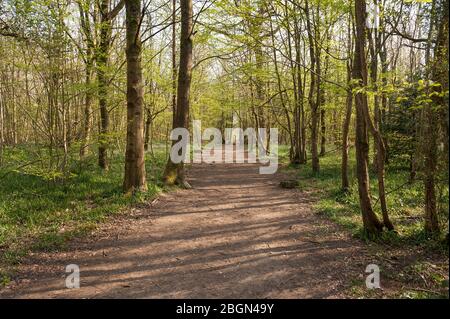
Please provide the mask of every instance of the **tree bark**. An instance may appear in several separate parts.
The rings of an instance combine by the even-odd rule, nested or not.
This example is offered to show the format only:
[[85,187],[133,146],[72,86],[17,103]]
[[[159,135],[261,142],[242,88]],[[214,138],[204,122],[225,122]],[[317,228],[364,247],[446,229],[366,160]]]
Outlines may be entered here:
[[86,88],[85,98],[84,115],[83,135],[82,142],[80,149],[80,158],[84,158],[88,151],[91,136],[92,114],[92,100],[93,98],[91,89],[92,81],[92,72],[93,66],[91,63],[87,63],[86,66],[85,82]]
[[[364,111],[369,128],[374,139],[375,154],[373,167],[374,167],[377,173],[378,187],[379,198],[383,219],[384,226],[389,230],[393,230],[394,226],[390,220],[387,207],[385,187],[385,164],[386,152],[383,139],[380,131],[381,127],[381,116],[380,112],[377,81],[378,77],[378,53],[380,50],[381,45],[379,36],[376,29],[373,29],[373,36],[369,36],[369,41],[371,57],[370,67],[371,73],[371,83],[375,92],[374,101],[374,120],[372,123],[368,107],[365,107],[365,111]],[[375,0],[375,4],[377,5],[377,0]]]
[[127,45],[126,49],[127,69],[127,132],[125,162],[125,174],[123,188],[126,193],[137,191],[147,191],[144,149],[143,122],[144,117],[143,96],[144,98],[141,58],[141,39],[139,34],[141,15],[141,0],[125,0],[126,14],[126,37]]
[[111,36],[112,28],[111,21],[109,17],[109,12],[110,0],[102,0],[100,6],[100,35],[99,44],[96,56],[97,70],[98,92],[100,115],[100,124],[99,145],[98,164],[103,170],[108,170],[107,149],[109,142],[109,123],[108,100],[108,86],[107,71],[109,60],[109,54],[111,43]]
[[3,164],[3,157],[4,139],[4,117],[3,94],[1,88],[0,90],[0,168]]
[[173,127],[176,127],[176,116],[177,110],[176,111],[177,94],[176,96],[177,85],[176,80],[177,82],[177,76],[176,53],[176,0],[172,0],[172,53],[171,51],[172,57],[172,110],[173,114],[172,115]]
[[318,101],[314,96],[318,89],[318,81],[316,73],[314,70],[316,69],[316,63],[320,63],[320,61],[316,62],[315,42],[312,31],[311,22],[311,18],[308,1],[305,1],[305,7],[306,21],[307,31],[309,42],[309,47],[311,64],[310,69],[311,69],[310,76],[310,87],[308,97],[311,114],[311,155],[312,169],[314,173],[318,173],[320,169],[318,147],[318,124],[319,120],[318,105]]
[[[176,124],[174,128],[184,128],[188,129],[189,125],[188,121],[189,117],[190,99],[190,92],[192,68],[193,30],[193,17],[192,0],[181,0],[181,23],[180,46],[180,55],[178,75],[177,97]],[[173,163],[169,157],[164,174],[164,182],[168,185],[173,185],[177,184],[186,187],[190,185],[186,182],[185,175],[184,161],[178,164]],[[173,145],[178,141],[173,141]]]
[[301,32],[299,24],[296,18],[294,22],[294,27],[295,59],[297,68],[296,69],[296,80],[294,77],[294,83],[297,83],[296,88],[297,93],[297,97],[296,112],[297,110],[296,118],[298,123],[296,125],[296,135],[298,139],[297,143],[298,153],[298,164],[305,164],[307,159],[306,154],[306,132],[305,121],[304,98],[304,87],[305,83],[304,76],[302,80],[302,75],[300,67],[301,59]]
[[149,107],[145,109],[146,113],[146,118],[144,132],[144,150],[147,151],[148,151],[149,147],[150,137],[150,133],[152,121],[152,116],[150,107]]
[[360,205],[365,232],[371,237],[379,234],[382,230],[383,226],[373,210],[370,197],[370,192],[368,168],[368,154],[369,152],[367,119],[365,115],[365,111],[368,103],[366,90],[367,84],[367,67],[365,53],[366,29],[366,5],[364,0],[355,0],[355,10],[356,30],[355,49],[353,71],[353,79],[359,83],[358,91],[355,96],[356,118],[356,155],[357,169],[358,189]]
[[440,84],[431,88],[431,96],[432,102],[427,104],[425,108],[425,120],[424,158],[425,180],[424,184],[425,188],[425,231],[434,234],[436,234],[440,232],[437,210],[436,199],[436,191],[435,187],[436,179],[438,155],[437,140],[438,142],[438,126],[439,110],[448,108],[442,93],[448,91],[449,87],[448,78],[448,58],[449,36],[449,27],[448,23],[449,15],[449,0],[443,0],[442,3],[436,43],[434,50],[434,59],[432,63],[431,77],[434,82]]
[[352,112],[353,96],[351,89],[351,74],[352,70],[351,65],[351,61],[347,61],[347,82],[349,86],[346,97],[346,112],[342,132],[343,132],[342,139],[342,150],[341,173],[341,179],[342,185],[341,187],[344,192],[348,192],[350,190],[350,186],[348,172],[348,160],[349,142],[349,138],[348,138],[350,126]]
[[322,104],[321,112],[320,110],[320,115],[321,121],[320,119],[321,127],[321,145],[320,156],[324,156],[326,153],[326,120],[325,115],[326,117],[326,112]]
[[[82,32],[85,38],[86,46],[86,51],[84,60],[85,64],[85,91],[84,119],[82,137],[80,152],[80,158],[84,158],[88,152],[91,135],[92,117],[92,102],[93,98],[92,89],[92,83],[94,71],[95,45],[89,16],[89,12],[86,12],[82,3],[78,1],[78,5],[80,17],[80,23]],[[88,0],[87,5],[88,10],[91,8],[91,2]]]

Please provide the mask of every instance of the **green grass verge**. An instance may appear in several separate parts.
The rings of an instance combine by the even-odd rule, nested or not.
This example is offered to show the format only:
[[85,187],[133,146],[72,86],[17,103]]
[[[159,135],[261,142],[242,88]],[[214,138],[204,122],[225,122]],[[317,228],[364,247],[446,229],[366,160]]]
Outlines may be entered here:
[[[396,228],[396,232],[384,232],[379,240],[391,244],[399,244],[426,245],[427,247],[448,252],[448,247],[443,238],[448,232],[449,187],[447,183],[440,183],[437,188],[438,194],[439,217],[442,230],[442,236],[438,238],[432,238],[423,232],[424,220],[423,216],[424,196],[423,183],[419,180],[408,185],[409,172],[406,166],[408,162],[395,161],[386,166],[386,181],[387,201],[390,217]],[[315,210],[345,228],[356,236],[364,237],[362,230],[362,222],[357,189],[354,149],[351,149],[349,157],[349,172],[351,183],[350,192],[346,193],[341,191],[341,159],[340,151],[331,152],[320,158],[320,170],[318,174],[313,173],[309,162],[305,165],[297,166],[287,165],[286,169],[292,174],[296,175],[299,181],[299,188],[307,190],[314,190],[318,197],[318,201],[314,206]],[[375,210],[381,218],[380,206],[377,200],[378,191],[376,173],[370,172],[370,186]],[[288,163],[287,147],[280,147],[280,154],[281,160]],[[444,176],[442,180],[448,180],[448,176]]]
[[[384,232],[380,238],[369,240],[364,236],[357,189],[354,149],[350,152],[349,163],[350,179],[352,183],[350,192],[344,194],[341,190],[341,163],[340,152],[331,152],[320,158],[320,173],[313,174],[309,161],[306,165],[296,166],[289,165],[288,148],[284,146],[280,148],[280,160],[284,165],[290,176],[296,176],[299,181],[299,188],[306,191],[312,191],[317,198],[313,207],[315,212],[341,226],[354,236],[366,241],[369,252],[383,260],[390,260],[393,256],[398,262],[393,266],[388,262],[382,262],[384,279],[397,283],[397,288],[391,288],[387,291],[366,289],[364,279],[356,277],[349,284],[347,295],[353,298],[405,298],[410,299],[443,298],[448,299],[448,262],[448,244],[444,237],[448,232],[449,191],[447,182],[443,182],[437,185],[439,216],[442,232],[441,236],[432,238],[423,232],[424,222],[424,194],[423,183],[419,180],[411,184],[407,184],[409,176],[407,161],[403,162],[399,159],[393,161],[387,166],[386,175],[387,200],[390,217],[396,228],[396,232]],[[373,197],[373,203],[377,203],[377,179],[375,174],[371,171],[370,178],[371,193]],[[380,206],[376,204],[374,208],[381,218]],[[400,256],[416,256],[406,261]],[[448,175],[438,178],[444,181],[448,181]]]
[[18,264],[22,258],[32,251],[49,251],[63,248],[71,238],[85,234],[94,229],[100,222],[104,221],[110,216],[124,211],[127,207],[154,198],[163,188],[161,177],[165,163],[165,153],[163,148],[156,148],[153,155],[146,154],[146,165],[148,181],[148,192],[127,196],[123,194],[122,189],[124,162],[124,157],[119,155],[111,155],[109,171],[104,172],[96,166],[96,158],[92,156],[82,161],[73,161],[69,163],[70,168],[66,178],[48,178],[49,174],[41,167],[31,165],[19,170],[11,169],[24,163],[33,162],[32,153],[23,148],[10,148],[5,150],[4,157],[6,163],[0,171],[2,178],[0,182],[0,285],[8,283],[8,274],[14,266]]

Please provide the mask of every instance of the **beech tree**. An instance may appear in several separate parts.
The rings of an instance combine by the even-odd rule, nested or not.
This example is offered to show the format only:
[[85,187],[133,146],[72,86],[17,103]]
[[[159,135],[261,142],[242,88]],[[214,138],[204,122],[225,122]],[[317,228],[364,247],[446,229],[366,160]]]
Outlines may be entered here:
[[358,189],[360,206],[363,220],[364,230],[371,236],[376,235],[382,231],[383,225],[379,220],[373,209],[370,196],[369,177],[369,159],[368,126],[367,115],[368,105],[366,87],[367,89],[367,66],[365,49],[366,39],[366,24],[367,18],[366,5],[364,0],[355,0],[355,29],[356,29],[354,58],[353,67],[353,79],[357,84],[355,97],[356,119],[356,154]]
[[141,10],[141,0],[125,0],[126,12],[126,47],[127,69],[127,132],[125,162],[125,174],[123,187],[125,192],[136,191],[147,191],[144,148],[144,119],[144,93],[141,60],[141,39],[140,34]]
[[[191,87],[192,65],[193,35],[193,15],[192,0],[181,0],[181,23],[180,46],[180,52],[178,78],[176,112],[176,118],[174,128],[189,128],[190,89]],[[186,182],[184,161],[177,163],[172,162],[171,158],[169,157],[164,174],[164,180],[166,184],[171,185],[179,184],[185,187],[189,187],[187,180]],[[173,140],[173,144],[177,143]]]
[[[425,231],[431,233],[435,234],[440,232],[437,210],[436,199],[436,173],[439,153],[437,145],[438,141],[439,115],[448,111],[448,99],[445,103],[445,93],[448,97],[449,84],[448,77],[448,60],[449,38],[449,0],[435,1],[440,2],[440,6],[435,8],[435,14],[437,18],[437,34],[434,49],[434,57],[430,66],[431,84],[427,84],[426,93],[431,97],[431,101],[425,102],[424,119],[424,145],[423,143],[425,179],[424,183],[425,189]],[[448,123],[448,119],[442,118],[443,121]],[[448,157],[448,153],[443,156]],[[448,124],[444,128],[448,128]]]

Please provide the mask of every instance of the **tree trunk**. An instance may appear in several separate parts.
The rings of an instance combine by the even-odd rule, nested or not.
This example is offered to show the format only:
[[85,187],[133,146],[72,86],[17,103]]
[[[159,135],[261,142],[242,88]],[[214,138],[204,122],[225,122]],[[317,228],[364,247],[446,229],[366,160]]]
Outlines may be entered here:
[[304,86],[306,81],[302,80],[302,75],[300,66],[301,60],[301,32],[299,24],[297,19],[295,19],[294,24],[295,55],[295,59],[297,67],[297,76],[294,80],[297,84],[298,105],[296,105],[298,109],[297,119],[298,123],[297,133],[299,141],[298,142],[299,164],[305,164],[307,159],[306,156],[306,134],[305,121],[304,98]]
[[326,153],[326,127],[325,116],[326,112],[324,108],[323,110],[323,104],[320,112],[321,122],[321,145],[320,156],[324,156]]
[[439,126],[438,120],[439,116],[438,110],[448,108],[442,93],[448,91],[449,87],[448,78],[448,56],[449,34],[449,27],[448,23],[449,15],[449,0],[443,0],[438,28],[437,40],[434,50],[434,59],[432,64],[431,75],[432,80],[441,86],[432,86],[432,103],[427,103],[425,110],[425,124],[424,154],[425,160],[424,166],[425,172],[425,231],[430,233],[437,234],[440,230],[437,212],[435,182],[437,169],[438,153],[437,143],[438,137],[437,127]]
[[108,86],[107,71],[109,59],[109,54],[111,43],[111,30],[112,28],[111,21],[108,15],[109,12],[110,0],[102,0],[100,7],[100,35],[98,51],[96,56],[97,68],[98,92],[99,99],[100,117],[99,151],[98,158],[98,163],[101,168],[106,170],[108,169],[107,150],[109,139],[108,133],[109,129],[108,95]]
[[144,132],[144,150],[147,151],[148,151],[149,147],[150,136],[150,132],[152,120],[151,108],[147,108],[146,111],[146,118]]
[[91,135],[92,115],[92,93],[91,89],[92,81],[92,66],[91,62],[86,63],[85,78],[86,91],[85,96],[84,117],[83,136],[82,140],[82,144],[80,148],[80,158],[84,158],[88,151],[89,147],[90,139]]
[[318,107],[317,101],[314,96],[318,89],[317,80],[317,76],[315,71],[316,65],[315,41],[313,36],[311,24],[311,18],[309,10],[309,5],[307,0],[305,4],[306,21],[308,38],[309,40],[309,47],[311,64],[310,69],[311,69],[310,76],[310,86],[308,98],[311,112],[311,153],[312,169],[314,173],[318,173],[320,169],[318,149],[318,124],[319,120]]
[[[319,90],[320,90],[319,95],[319,101],[318,103],[320,111],[321,138],[320,149],[320,156],[324,156],[326,153],[326,141],[327,143],[326,134],[326,110],[324,109],[326,101],[325,88],[320,84]],[[328,53],[325,57],[323,77],[327,79],[329,64],[329,57]],[[325,38],[326,44],[326,52],[329,52],[329,48],[330,34],[327,29]],[[322,77],[320,68],[318,71],[318,76]],[[320,57],[317,62],[320,63]],[[316,49],[320,51],[320,48]],[[320,83],[324,81],[320,80]]]
[[[364,111],[368,125],[374,139],[375,154],[374,155],[374,164],[373,166],[377,173],[379,198],[383,219],[384,226],[389,230],[393,230],[394,226],[390,220],[387,207],[385,187],[385,162],[386,152],[383,139],[380,132],[381,126],[381,117],[379,105],[379,99],[377,93],[378,89],[377,85],[378,71],[378,53],[380,50],[381,45],[379,36],[376,29],[372,29],[372,34],[374,35],[369,37],[369,41],[371,57],[371,62],[370,66],[371,74],[371,83],[375,92],[374,101],[374,122],[372,122],[369,109],[366,106]],[[374,1],[377,5],[377,0]]]
[[127,68],[127,132],[125,162],[125,174],[123,188],[126,193],[137,191],[147,191],[144,149],[143,122],[144,115],[143,100],[143,95],[144,97],[141,61],[141,41],[139,33],[141,14],[141,0],[125,0],[126,14],[126,38],[127,46],[126,50]]
[[172,110],[173,114],[172,115],[172,120],[173,126],[175,129],[176,125],[176,112],[177,114],[176,105],[176,98],[177,82],[176,84],[177,76],[176,53],[176,0],[172,0],[172,53],[171,51],[172,57]]
[[[287,19],[288,13],[288,4],[287,0],[284,0],[284,16],[286,20],[286,27],[288,48],[287,52],[288,54],[290,66],[290,71],[292,79],[293,87],[294,106],[293,119],[292,118],[294,129],[293,133],[289,132],[291,136],[290,141],[290,162],[294,164],[298,164],[299,162],[300,154],[299,150],[300,140],[301,137],[299,133],[299,108],[297,84],[296,77],[296,73],[298,66],[294,64],[292,53],[292,48],[290,24]],[[272,22],[271,21],[272,45],[274,43],[274,39]]]
[[95,49],[95,43],[93,37],[94,37],[90,21],[90,12],[91,4],[88,0],[87,5],[88,10],[86,11],[82,3],[78,2],[81,29],[85,38],[86,46],[86,52],[84,61],[85,63],[85,90],[84,121],[80,151],[80,158],[84,158],[88,151],[91,137],[92,115],[92,102],[93,98],[92,89],[92,82],[94,67]]
[[348,173],[348,162],[349,140],[348,138],[351,119],[352,112],[353,96],[351,84],[351,71],[352,73],[351,65],[351,61],[347,61],[347,82],[349,86],[348,89],[346,99],[346,112],[344,121],[343,125],[342,146],[342,156],[341,167],[342,185],[341,187],[344,192],[348,192],[350,188],[349,178]]
[[[192,67],[192,53],[193,43],[192,39],[193,35],[193,17],[192,0],[181,0],[181,23],[180,46],[180,55],[177,92],[177,99],[176,126],[172,128],[189,128],[189,123],[190,91]],[[184,161],[178,164],[173,163],[169,157],[164,174],[164,182],[168,185],[173,185],[177,184],[188,188],[189,186],[185,179]],[[173,141],[173,145],[178,141]]]
[[[275,36],[273,25],[271,19],[269,23],[270,27],[272,44],[273,58],[275,73],[277,80],[277,86],[280,97],[281,104],[285,114],[287,126],[287,130],[289,137],[290,146],[291,148],[290,155],[291,162],[295,152],[295,146],[296,140],[292,133],[291,124],[291,120],[288,107],[283,94],[282,81],[278,65],[278,61],[276,49]],[[266,140],[269,146],[269,139]]]
[[[367,119],[365,115],[365,111],[367,107],[367,94],[360,89],[355,96],[356,118],[356,157],[357,167],[358,189],[360,205],[365,232],[369,235],[369,237],[378,235],[382,230],[382,224],[373,210],[370,197],[370,192],[368,168],[368,154],[369,152]],[[357,83],[364,88],[367,86],[367,68],[365,54],[366,28],[365,29],[366,17],[366,5],[364,0],[355,0],[355,7],[356,31],[355,49],[353,71],[353,79],[359,82]]]
[[4,102],[2,90],[0,88],[0,168],[3,164],[3,158],[4,138],[4,111],[3,100]]

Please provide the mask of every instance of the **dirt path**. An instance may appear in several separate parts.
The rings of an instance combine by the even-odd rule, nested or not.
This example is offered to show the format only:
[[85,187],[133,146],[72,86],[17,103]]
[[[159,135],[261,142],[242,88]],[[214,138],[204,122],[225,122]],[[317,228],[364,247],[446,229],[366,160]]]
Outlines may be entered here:
[[[215,165],[194,165],[189,172],[189,180],[194,188],[190,190],[180,190],[163,196],[149,207],[134,210],[129,217],[116,220],[93,237],[74,241],[66,252],[34,254],[23,266],[18,283],[0,292],[0,297],[31,298],[326,298],[340,296],[351,280],[360,274],[364,274],[365,264],[359,260],[365,250],[360,243],[338,230],[336,226],[318,217],[311,210],[312,195],[296,190],[286,190],[278,186],[281,175],[259,175],[257,166],[249,164]],[[81,289],[65,289],[65,266],[69,264],[78,264],[81,271]]]

